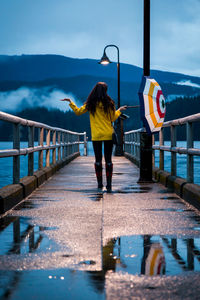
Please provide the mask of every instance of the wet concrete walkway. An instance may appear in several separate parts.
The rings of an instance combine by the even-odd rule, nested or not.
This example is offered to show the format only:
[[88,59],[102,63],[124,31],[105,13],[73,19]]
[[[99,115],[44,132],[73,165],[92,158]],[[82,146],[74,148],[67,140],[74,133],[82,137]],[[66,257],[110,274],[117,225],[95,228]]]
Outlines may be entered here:
[[93,165],[94,157],[79,157],[62,169],[3,218],[0,218],[0,299],[32,299],[158,299],[199,299],[200,288],[199,284],[200,276],[200,213],[182,200],[176,195],[159,184],[138,184],[139,170],[124,157],[114,157],[113,194],[108,194],[105,189],[100,193],[96,188],[96,182]]

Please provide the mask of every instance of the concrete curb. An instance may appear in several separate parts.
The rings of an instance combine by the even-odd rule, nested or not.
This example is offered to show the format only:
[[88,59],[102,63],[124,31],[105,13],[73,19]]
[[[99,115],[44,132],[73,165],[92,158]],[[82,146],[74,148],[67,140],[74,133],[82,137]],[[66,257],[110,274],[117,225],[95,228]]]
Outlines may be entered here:
[[20,181],[20,183],[23,188],[23,198],[24,198],[31,194],[37,187],[37,180],[35,176],[27,176],[23,177]]
[[23,199],[24,194],[22,185],[18,184],[11,184],[13,185],[8,185],[0,189],[0,212],[1,214],[4,213],[9,210],[17,204]]
[[16,205],[22,200],[28,196],[38,187],[47,180],[60,169],[69,163],[80,155],[80,154],[81,153],[77,152],[73,154],[72,154],[64,159],[56,163],[35,172],[34,172],[33,176],[26,176],[21,179],[19,184],[11,184],[4,187],[0,189],[0,214],[2,214],[6,212],[12,208]]
[[139,167],[139,163],[137,159],[136,159],[130,154],[126,152],[124,152],[124,156],[137,166]]
[[187,201],[198,209],[200,209],[200,186],[195,184],[191,184],[189,183],[185,185],[184,185],[182,194],[182,198]]
[[[154,178],[156,182],[159,182],[169,189],[175,193],[187,202],[189,203],[198,209],[200,209],[200,186],[196,184],[189,183],[183,178],[175,176],[170,175],[170,173],[160,169],[156,167],[154,167],[152,171],[153,175]],[[138,166],[138,162],[133,158],[133,156],[126,152],[124,154],[125,157]]]
[[46,180],[46,176],[44,171],[42,170],[36,170],[38,171],[34,172],[33,176],[37,177],[36,178],[37,183],[37,187],[38,187]]
[[170,189],[187,202],[189,203],[198,209],[200,209],[200,186],[196,184],[190,183],[188,183],[185,178],[184,180],[183,178],[170,175],[170,173],[160,170],[157,168],[153,168],[153,173],[155,180],[161,183],[166,187]]

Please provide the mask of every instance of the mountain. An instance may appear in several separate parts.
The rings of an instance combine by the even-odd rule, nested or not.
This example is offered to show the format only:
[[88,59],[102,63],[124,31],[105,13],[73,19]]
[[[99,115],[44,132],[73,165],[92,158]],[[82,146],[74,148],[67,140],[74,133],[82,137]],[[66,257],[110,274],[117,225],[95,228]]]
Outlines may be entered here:
[[[14,56],[0,55],[0,81],[39,81],[51,78],[66,78],[80,76],[84,75],[88,76],[101,77],[116,79],[117,75],[116,66],[116,62],[108,66],[103,66],[98,64],[98,60],[90,59],[83,59],[71,58],[59,55],[28,55]],[[191,76],[177,73],[153,70],[151,72],[151,76],[159,82],[166,82],[171,83],[183,81],[190,81],[196,84],[200,84],[200,77]],[[140,82],[142,74],[142,68],[128,64],[120,63],[120,73],[121,81],[130,82]]]
[[[102,76],[112,78],[116,78],[117,74],[116,69],[116,64],[114,63],[107,68],[99,64],[97,60],[91,59],[79,59],[71,58],[59,55],[32,55],[10,56],[0,55],[0,81],[10,80],[19,81],[37,81],[44,80],[50,78],[66,78],[84,75],[95,76]],[[138,81],[142,74],[142,70],[138,67],[125,64],[121,64],[121,81]]]
[[[105,81],[108,85],[108,93],[117,103],[117,68],[116,63],[106,66],[99,65],[97,60],[91,59],[81,59],[71,58],[59,55],[30,55],[12,56],[0,55],[0,110],[11,112],[18,112],[24,109],[40,106],[65,110],[65,105],[61,106],[59,102],[60,97],[73,96],[77,103],[81,104],[86,100],[89,93],[97,81]],[[176,73],[152,70],[151,77],[155,78],[159,83],[168,102],[178,97],[188,97],[195,96],[200,94],[200,77],[197,77]],[[138,104],[138,92],[143,70],[135,66],[121,63],[121,69],[120,85],[121,105],[129,104],[133,105]]]

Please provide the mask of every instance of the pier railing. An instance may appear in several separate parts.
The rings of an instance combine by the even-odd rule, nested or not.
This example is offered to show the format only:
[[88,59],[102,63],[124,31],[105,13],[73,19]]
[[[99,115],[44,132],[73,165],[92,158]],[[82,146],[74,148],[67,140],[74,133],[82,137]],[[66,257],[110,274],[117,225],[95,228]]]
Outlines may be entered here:
[[[163,126],[159,134],[159,144],[156,144],[154,135],[152,138],[152,142],[153,144],[152,149],[154,150],[153,155],[153,166],[155,166],[155,150],[159,150],[159,169],[164,171],[165,163],[164,165],[165,157],[165,153],[170,151],[171,155],[171,167],[170,174],[173,176],[177,176],[177,154],[183,154],[187,155],[187,159],[186,172],[186,179],[188,183],[194,183],[194,156],[200,156],[200,149],[194,147],[193,128],[194,122],[200,122],[200,113],[196,114],[166,122],[164,122]],[[137,130],[134,130],[124,133],[124,151],[139,167],[140,163],[140,146],[142,146],[140,142],[140,136],[142,132],[142,128]],[[181,126],[185,126],[186,130],[186,138],[185,142],[187,147],[177,147],[177,128]],[[166,128],[170,128],[170,145],[166,145],[164,139],[164,131]]]
[[[49,126],[45,124],[29,120],[24,119],[13,115],[2,112],[0,112],[0,120],[3,121],[9,122],[13,124],[13,149],[0,150],[0,158],[7,157],[13,157],[13,184],[16,184],[20,182],[20,155],[28,155],[28,166],[27,175],[32,176],[34,172],[34,153],[38,151],[38,170],[40,170],[66,158],[67,157],[79,151],[79,145],[84,143],[84,155],[87,155],[87,143],[86,132],[82,133],[73,132],[68,130],[63,129]],[[20,130],[22,126],[28,127],[28,147],[24,148],[20,148]],[[38,142],[35,146],[35,138],[34,138],[36,129],[38,132]],[[50,161],[50,151],[52,151],[52,161]],[[44,150],[46,154],[44,158]],[[80,141],[82,137],[83,141]]]
[[[159,134],[159,145],[153,144],[153,150],[159,150],[159,169],[164,170],[164,156],[166,151],[171,153],[171,173],[172,177],[177,175],[177,154],[183,154],[187,155],[187,163],[186,167],[187,169],[187,173],[186,178],[187,182],[192,183],[194,182],[194,156],[200,156],[200,149],[194,148],[193,127],[194,122],[200,122],[200,113],[170,121],[164,123],[162,128]],[[185,126],[186,134],[186,147],[177,147],[177,130],[178,126]],[[170,146],[165,145],[164,138],[164,132],[165,128],[170,128]]]
[[130,131],[124,133],[124,151],[127,155],[128,153],[130,157],[137,166],[139,167],[140,163],[140,135],[143,130],[142,129],[139,129]]

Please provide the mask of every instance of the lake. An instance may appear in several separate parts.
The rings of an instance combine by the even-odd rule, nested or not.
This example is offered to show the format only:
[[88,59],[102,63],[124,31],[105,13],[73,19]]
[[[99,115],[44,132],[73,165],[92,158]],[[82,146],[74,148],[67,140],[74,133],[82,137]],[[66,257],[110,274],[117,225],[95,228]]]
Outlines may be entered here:
[[[13,160],[11,156],[7,158],[0,158],[0,188],[8,184],[12,184],[12,162]],[[181,177],[186,178],[187,166],[187,159],[186,155],[177,154],[177,176]],[[194,181],[196,184],[200,184],[200,157],[194,157]],[[20,171],[20,176],[21,178],[27,175],[28,165],[28,156],[20,156],[20,163],[21,166]],[[165,166],[165,170],[170,172],[171,164],[171,152],[165,152],[165,158],[164,162]],[[0,142],[0,149],[12,149],[12,142]],[[34,171],[38,170],[38,154],[37,151],[34,155]],[[94,154],[92,146],[92,142],[88,142],[88,156],[94,156]],[[155,151],[155,165],[159,167],[159,151]],[[182,141],[177,142],[177,146],[182,147],[186,147],[186,142]],[[194,142],[194,147],[200,149],[200,142],[198,141]],[[84,146],[80,144],[80,152],[82,156],[84,151]],[[27,147],[27,142],[21,142],[21,148]],[[50,159],[52,162],[52,150],[50,155]],[[170,142],[165,142],[165,145],[170,145]],[[45,164],[45,150],[44,152],[44,166]],[[37,143],[34,144],[37,145]]]

